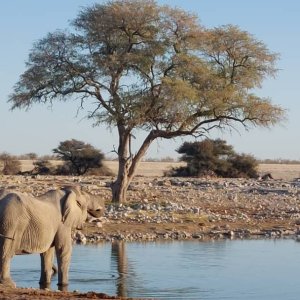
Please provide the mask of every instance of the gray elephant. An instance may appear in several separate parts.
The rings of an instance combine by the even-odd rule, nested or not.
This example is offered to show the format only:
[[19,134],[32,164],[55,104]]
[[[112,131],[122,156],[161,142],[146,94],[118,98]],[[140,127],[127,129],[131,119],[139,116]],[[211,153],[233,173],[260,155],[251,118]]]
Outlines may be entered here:
[[99,196],[95,196],[81,190],[77,187],[67,187],[50,191],[38,197],[23,193],[4,190],[0,191],[1,198],[0,201],[0,284],[10,286],[16,286],[10,276],[10,260],[15,255],[22,254],[41,253],[41,270],[40,283],[42,287],[50,286],[54,254],[56,253],[58,268],[58,285],[61,287],[68,285],[68,273],[72,249],[72,245],[71,230],[75,228],[81,229],[83,224],[87,217],[87,212],[90,211],[93,216],[98,216],[102,213],[104,208],[103,203]]

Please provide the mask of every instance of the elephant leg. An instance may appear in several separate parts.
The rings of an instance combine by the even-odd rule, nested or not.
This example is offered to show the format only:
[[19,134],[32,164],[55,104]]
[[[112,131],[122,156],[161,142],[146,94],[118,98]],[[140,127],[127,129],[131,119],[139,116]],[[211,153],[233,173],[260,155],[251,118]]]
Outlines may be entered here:
[[58,286],[63,287],[68,285],[68,280],[69,282],[68,275],[70,262],[72,249],[70,248],[72,247],[66,247],[68,248],[67,250],[65,246],[64,248],[58,249],[57,248],[56,255],[57,253],[58,271]]
[[11,279],[10,274],[10,264],[12,256],[8,250],[12,248],[12,241],[4,240],[0,237],[0,284],[11,287],[16,287],[16,286],[15,282]]
[[1,259],[0,264],[1,275],[0,276],[0,284],[4,285],[5,286],[14,287],[15,289],[16,285],[15,282],[11,279],[10,274],[10,258],[3,258],[5,259]]
[[41,268],[40,281],[39,281],[41,289],[50,288],[51,278],[53,274],[53,263],[55,250],[54,247],[50,247],[46,252],[40,254],[41,262]]
[[65,239],[63,244],[58,243],[60,245],[55,247],[57,259],[58,269],[58,285],[60,289],[66,290],[65,287],[68,286],[68,280],[69,282],[68,275],[69,269],[72,251],[71,236],[71,234],[67,235],[69,236],[65,236],[64,235]]

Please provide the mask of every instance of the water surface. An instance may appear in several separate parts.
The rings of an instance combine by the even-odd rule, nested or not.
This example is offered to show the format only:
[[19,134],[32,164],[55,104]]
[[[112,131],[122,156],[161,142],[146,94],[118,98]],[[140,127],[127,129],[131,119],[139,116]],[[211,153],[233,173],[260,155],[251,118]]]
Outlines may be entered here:
[[[132,297],[144,297],[160,299],[246,299],[269,300],[283,299],[288,300],[299,299],[300,291],[300,243],[289,238],[288,240],[245,240],[204,242],[190,241],[131,243],[110,244],[106,243],[95,246],[74,246],[70,274],[70,281],[69,290],[92,291],[102,292],[112,295]],[[27,287],[38,287],[40,261],[38,254],[14,257],[12,265],[12,275],[18,286]],[[52,288],[56,290],[57,276],[52,281]]]

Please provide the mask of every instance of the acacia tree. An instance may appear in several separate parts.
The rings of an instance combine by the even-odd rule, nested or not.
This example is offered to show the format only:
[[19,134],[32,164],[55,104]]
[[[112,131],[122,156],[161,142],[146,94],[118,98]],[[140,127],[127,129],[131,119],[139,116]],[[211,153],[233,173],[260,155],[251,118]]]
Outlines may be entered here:
[[201,176],[211,174],[223,177],[234,177],[257,178],[258,176],[257,170],[258,164],[257,160],[253,156],[246,154],[239,154],[235,152],[232,146],[227,144],[226,141],[219,139],[214,140],[206,139],[200,142],[184,142],[176,151],[183,156],[179,160],[184,161],[188,164],[182,167],[176,168],[170,171],[169,175],[174,176]]
[[217,174],[228,168],[227,159],[235,154],[232,146],[225,144],[227,142],[219,139],[215,140],[204,139],[206,140],[195,142],[184,142],[176,151],[183,156],[179,160],[184,161],[188,164],[187,165],[174,170],[174,175],[181,176],[181,175],[188,176],[193,176],[206,175],[211,172]]
[[102,152],[91,145],[75,139],[71,139],[73,140],[68,140],[61,142],[57,148],[53,149],[53,152],[59,156],[63,160],[67,163],[68,170],[76,175],[82,175],[86,173],[91,169],[98,168],[102,167],[102,163],[104,156]]
[[[162,6],[151,0],[118,0],[96,5],[82,9],[77,17],[70,24],[70,31],[58,31],[51,33],[36,43],[30,53],[25,72],[21,76],[10,97],[12,108],[27,108],[37,102],[51,102],[55,99],[66,100],[76,95],[79,99],[79,106],[83,106],[87,100],[96,105],[93,111],[86,113],[88,117],[94,118],[96,124],[104,123],[118,130],[119,142],[117,150],[119,165],[117,177],[112,186],[112,201],[120,202],[125,200],[127,188],[135,173],[138,163],[154,140],[160,138],[172,139],[179,136],[194,135],[206,135],[211,129],[232,126],[237,123],[244,125],[270,126],[281,120],[284,115],[284,110],[267,99],[257,96],[254,92],[266,77],[275,75],[277,55],[269,51],[265,45],[250,34],[231,25],[208,29],[200,25],[196,16],[180,9]],[[130,140],[135,130],[144,130],[148,133],[136,153],[132,153]]]

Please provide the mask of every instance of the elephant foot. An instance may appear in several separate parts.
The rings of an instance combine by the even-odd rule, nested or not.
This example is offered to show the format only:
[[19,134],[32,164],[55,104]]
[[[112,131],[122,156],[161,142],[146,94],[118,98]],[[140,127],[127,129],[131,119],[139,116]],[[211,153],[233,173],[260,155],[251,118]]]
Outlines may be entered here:
[[49,282],[50,283],[46,282],[44,283],[42,282],[39,283],[40,289],[47,290],[51,290],[51,283]]
[[0,285],[7,287],[17,288],[16,287],[16,283],[10,278],[4,278],[0,279]]
[[62,284],[58,283],[57,286],[58,284],[58,290],[66,292],[67,290],[68,292],[68,284]]

